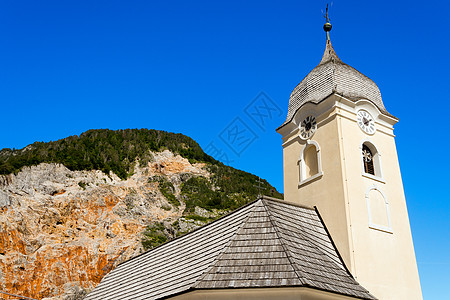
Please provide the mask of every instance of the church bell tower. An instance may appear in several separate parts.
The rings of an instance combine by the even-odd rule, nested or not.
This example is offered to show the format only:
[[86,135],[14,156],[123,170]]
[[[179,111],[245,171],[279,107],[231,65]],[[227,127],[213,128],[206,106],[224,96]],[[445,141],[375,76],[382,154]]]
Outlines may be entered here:
[[332,26],[327,19],[324,29],[327,35],[325,51],[319,64],[295,87],[290,97],[287,119],[276,131],[282,135],[283,143],[284,181],[285,200],[308,206],[316,206],[345,264],[356,280],[378,299],[412,300],[422,298],[419,278],[395,142],[393,127],[399,119],[389,113],[384,106],[379,89],[373,81],[355,69],[341,61],[332,47],[329,35]]

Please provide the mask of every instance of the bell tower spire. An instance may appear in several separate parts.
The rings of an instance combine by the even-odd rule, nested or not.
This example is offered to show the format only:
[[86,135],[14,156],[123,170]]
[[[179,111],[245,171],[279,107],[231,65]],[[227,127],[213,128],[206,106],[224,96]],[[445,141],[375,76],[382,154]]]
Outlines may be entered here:
[[323,28],[326,33],[326,47],[321,61],[319,65],[323,64],[329,61],[336,62],[342,62],[337,55],[332,46],[330,38],[330,32],[332,28],[328,14],[328,5],[327,3],[326,11],[327,12],[323,15],[326,20],[326,22],[323,26]]
[[282,135],[283,143],[284,183],[285,200],[303,205],[317,207],[347,267],[354,277],[378,299],[422,299],[420,284],[395,143],[394,126],[399,120],[388,112],[384,106],[378,86],[369,78],[340,60],[332,47],[329,33],[332,27],[326,7],[324,30],[327,36],[325,52],[320,62],[292,91],[286,120],[276,131]]

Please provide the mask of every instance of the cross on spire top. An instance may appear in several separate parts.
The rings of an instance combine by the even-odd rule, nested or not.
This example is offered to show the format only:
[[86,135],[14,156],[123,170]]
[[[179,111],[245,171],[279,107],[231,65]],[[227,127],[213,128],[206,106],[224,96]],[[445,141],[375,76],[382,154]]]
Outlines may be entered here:
[[323,15],[326,20],[326,22],[323,27],[324,31],[326,32],[327,38],[327,44],[330,40],[329,32],[331,31],[332,26],[330,22],[330,19],[328,13],[328,5],[327,3],[326,11],[324,15]]
[[327,2],[326,10],[325,14],[322,16],[326,19],[326,23],[330,23],[330,19],[328,13],[328,4]]

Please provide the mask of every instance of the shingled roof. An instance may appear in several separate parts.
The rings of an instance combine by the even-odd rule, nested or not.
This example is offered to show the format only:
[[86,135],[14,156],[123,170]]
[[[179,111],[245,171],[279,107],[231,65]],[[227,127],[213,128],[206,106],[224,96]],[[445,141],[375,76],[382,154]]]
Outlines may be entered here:
[[108,299],[159,299],[184,292],[201,289],[271,288],[276,287],[308,287],[363,299],[375,299],[371,294],[356,282],[344,265],[317,211],[282,201],[264,197],[257,200],[232,213],[179,238],[173,240],[121,264],[107,275],[97,287],[87,296],[86,300]]
[[383,104],[380,91],[377,85],[369,78],[350,66],[341,61],[333,48],[330,40],[327,40],[326,47],[322,58],[320,62],[293,90],[290,97],[288,109],[287,120],[278,128],[282,127],[291,121],[293,117],[300,107],[309,102],[317,104],[318,103],[334,93],[345,97],[350,100],[355,101],[362,99],[366,99],[373,103],[382,113],[392,117],[387,111]]

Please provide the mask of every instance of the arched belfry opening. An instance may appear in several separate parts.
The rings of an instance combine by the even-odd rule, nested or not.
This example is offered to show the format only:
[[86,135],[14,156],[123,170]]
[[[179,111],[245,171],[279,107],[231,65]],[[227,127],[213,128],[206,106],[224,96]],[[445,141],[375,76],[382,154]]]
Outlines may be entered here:
[[375,175],[374,164],[374,159],[372,151],[369,148],[366,144],[363,144],[362,151],[362,156],[364,168],[364,172],[368,174]]
[[380,154],[376,147],[370,141],[364,141],[360,149],[361,153],[362,169],[364,175],[373,176],[378,177],[376,178],[382,179],[382,175],[381,160]]

